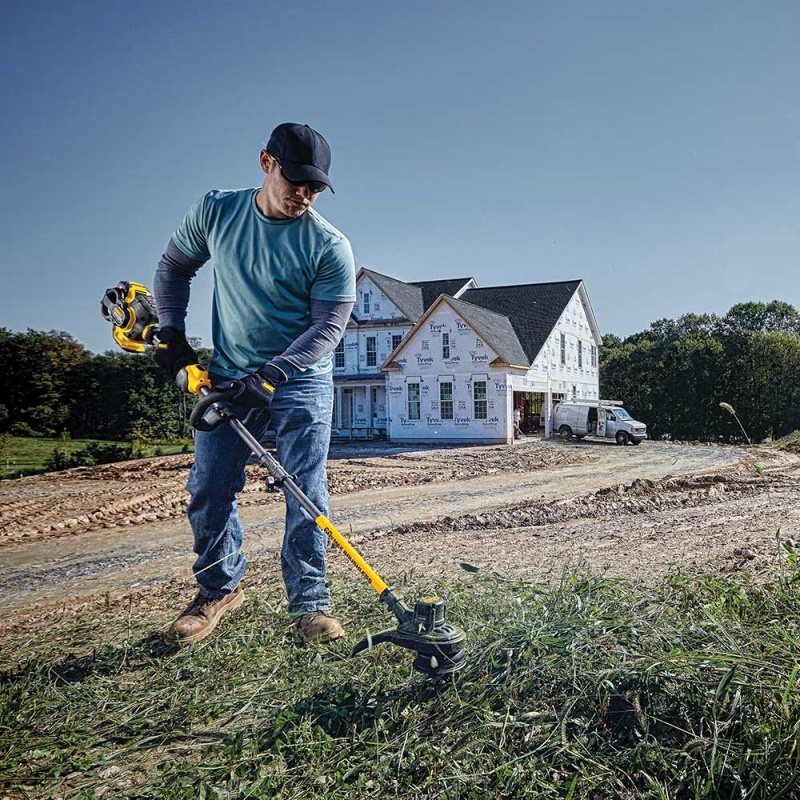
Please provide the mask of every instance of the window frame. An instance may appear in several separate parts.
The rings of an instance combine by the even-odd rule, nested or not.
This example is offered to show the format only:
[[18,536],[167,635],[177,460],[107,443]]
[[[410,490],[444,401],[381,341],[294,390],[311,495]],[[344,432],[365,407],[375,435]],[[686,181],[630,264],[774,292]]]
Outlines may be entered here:
[[[439,382],[439,395],[440,419],[452,421],[454,417],[453,381],[449,380]],[[445,387],[450,396],[445,397]]]
[[365,349],[366,367],[377,367],[377,336],[365,336]]
[[[487,387],[488,381],[484,380],[473,380],[473,418],[476,420],[483,420],[488,419],[488,396]],[[483,396],[479,398],[478,393],[479,386],[483,386]]]
[[[409,420],[418,421],[421,419],[421,381],[409,381],[406,385],[406,406],[407,416]],[[412,398],[412,387],[416,392],[416,399]]]
[[334,349],[334,369],[341,369],[345,368],[345,347],[344,336],[339,341]]

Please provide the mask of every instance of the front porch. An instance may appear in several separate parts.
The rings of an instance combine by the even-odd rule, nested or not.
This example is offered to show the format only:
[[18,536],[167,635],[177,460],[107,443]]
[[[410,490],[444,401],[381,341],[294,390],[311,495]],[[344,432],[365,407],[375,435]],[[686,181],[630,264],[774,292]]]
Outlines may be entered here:
[[382,376],[372,379],[357,375],[352,379],[334,379],[334,408],[332,420],[332,438],[339,440],[360,440],[385,439],[387,432],[386,405],[386,393],[385,382]]

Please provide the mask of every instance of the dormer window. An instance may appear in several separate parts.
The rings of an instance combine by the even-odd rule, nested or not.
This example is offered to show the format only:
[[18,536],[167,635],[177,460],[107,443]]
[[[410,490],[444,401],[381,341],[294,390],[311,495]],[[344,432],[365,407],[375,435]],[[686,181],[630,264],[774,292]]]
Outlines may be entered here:
[[367,316],[370,312],[370,292],[365,292],[363,296],[363,313]]

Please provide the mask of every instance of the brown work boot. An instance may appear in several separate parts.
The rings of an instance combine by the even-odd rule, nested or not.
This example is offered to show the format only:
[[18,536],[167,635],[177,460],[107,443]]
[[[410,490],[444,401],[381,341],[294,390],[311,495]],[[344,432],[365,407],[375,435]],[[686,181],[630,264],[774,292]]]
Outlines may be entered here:
[[169,642],[180,645],[192,644],[205,638],[214,630],[223,614],[239,607],[244,602],[244,592],[240,587],[230,593],[218,599],[210,599],[204,596],[199,591],[193,601],[172,624],[166,632],[165,637]]
[[318,611],[304,614],[295,620],[295,637],[298,643],[303,645],[333,642],[345,636],[344,628],[338,620],[327,612],[323,611]]

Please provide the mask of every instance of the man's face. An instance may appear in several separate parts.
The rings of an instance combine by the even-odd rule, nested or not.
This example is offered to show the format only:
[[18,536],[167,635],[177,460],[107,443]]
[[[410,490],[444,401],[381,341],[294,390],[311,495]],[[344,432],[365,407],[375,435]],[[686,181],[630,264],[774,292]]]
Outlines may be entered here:
[[319,193],[312,192],[307,185],[295,185],[289,182],[282,174],[278,160],[265,151],[261,151],[260,162],[265,175],[259,199],[259,205],[262,211],[269,217],[283,219],[290,219],[302,216],[315,201]]

